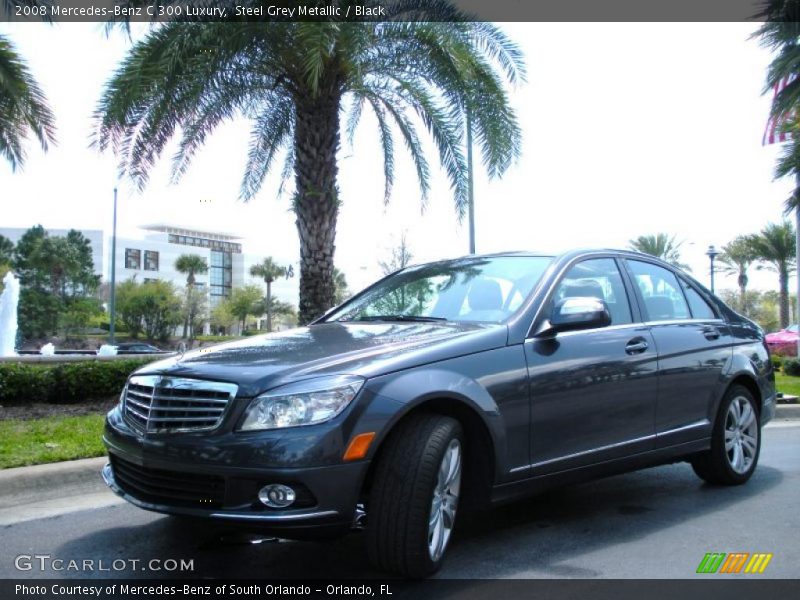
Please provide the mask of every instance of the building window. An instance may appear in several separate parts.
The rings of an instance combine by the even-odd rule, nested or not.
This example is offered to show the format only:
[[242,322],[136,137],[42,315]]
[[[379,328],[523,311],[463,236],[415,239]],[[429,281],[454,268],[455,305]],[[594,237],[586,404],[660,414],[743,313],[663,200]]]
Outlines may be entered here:
[[144,251],[144,269],[151,271],[159,271],[159,253],[156,251]]
[[159,279],[155,278],[144,278],[144,283],[153,283],[159,281]]
[[211,299],[211,306],[215,306],[220,298],[230,296],[232,284],[232,256],[230,252],[224,252],[212,249],[209,273],[209,284]]
[[172,243],[207,248],[217,251],[229,253],[242,253],[241,244],[190,236],[186,236],[174,234],[169,234],[168,241]]
[[126,248],[125,253],[125,268],[130,269],[136,270],[140,269],[141,259],[141,251],[137,249],[132,249]]

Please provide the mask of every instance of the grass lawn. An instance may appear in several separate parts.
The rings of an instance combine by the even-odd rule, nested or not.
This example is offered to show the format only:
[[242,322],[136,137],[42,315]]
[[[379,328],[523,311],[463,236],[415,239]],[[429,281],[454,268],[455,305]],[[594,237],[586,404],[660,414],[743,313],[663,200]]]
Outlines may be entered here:
[[780,372],[775,373],[777,391],[789,395],[800,396],[800,377],[790,376]]
[[106,453],[101,439],[105,414],[91,414],[80,416],[57,416],[26,420],[11,419],[7,420],[0,420],[0,469],[14,467],[101,456]]

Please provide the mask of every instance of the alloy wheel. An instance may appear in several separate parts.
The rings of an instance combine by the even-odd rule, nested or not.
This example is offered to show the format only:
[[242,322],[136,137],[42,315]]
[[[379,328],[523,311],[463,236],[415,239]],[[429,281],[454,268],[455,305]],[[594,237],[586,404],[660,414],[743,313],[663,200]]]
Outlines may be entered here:
[[727,412],[725,424],[725,451],[730,466],[737,474],[744,474],[749,470],[757,455],[759,429],[756,413],[750,401],[742,396],[737,396],[731,402]]
[[446,548],[450,538],[454,524],[459,497],[462,466],[462,458],[461,445],[458,439],[452,439],[449,444],[443,456],[438,472],[438,479],[434,489],[430,512],[428,534],[428,545],[429,555],[432,561],[438,561]]

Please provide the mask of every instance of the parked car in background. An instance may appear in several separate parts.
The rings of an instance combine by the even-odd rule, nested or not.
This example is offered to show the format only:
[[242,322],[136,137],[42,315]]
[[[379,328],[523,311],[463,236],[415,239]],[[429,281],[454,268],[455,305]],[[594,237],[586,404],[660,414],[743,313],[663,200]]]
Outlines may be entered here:
[[797,349],[798,337],[800,337],[798,323],[787,327],[777,332],[770,333],[765,336],[766,343],[772,354],[787,356],[797,356]]
[[115,345],[118,354],[141,354],[164,353],[165,351],[155,346],[149,344],[138,342],[129,342],[125,343],[120,343]]
[[405,268],[377,282],[308,326],[213,346],[146,365],[129,377],[118,406],[108,413],[103,437],[111,460],[102,473],[113,492],[147,510],[248,524],[278,537],[319,537],[365,528],[368,556],[379,568],[416,578],[437,571],[462,512],[506,502],[562,484],[685,460],[703,480],[716,485],[743,485],[757,468],[762,426],[773,417],[775,404],[774,372],[760,327],[736,313],[688,275],[651,256],[625,251],[572,251],[559,256],[523,253],[474,256]]

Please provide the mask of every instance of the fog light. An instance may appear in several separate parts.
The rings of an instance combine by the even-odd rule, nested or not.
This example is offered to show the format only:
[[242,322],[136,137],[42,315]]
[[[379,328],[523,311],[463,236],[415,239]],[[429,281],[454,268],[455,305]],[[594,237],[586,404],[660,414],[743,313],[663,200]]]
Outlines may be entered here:
[[286,485],[278,484],[270,484],[263,487],[259,492],[258,496],[260,501],[267,506],[274,508],[284,508],[289,506],[295,501],[296,495],[294,490]]

